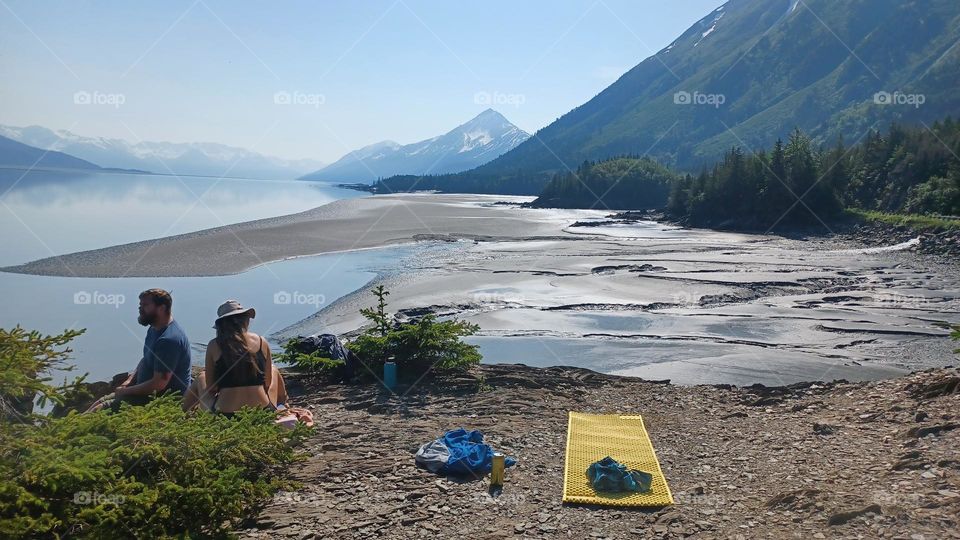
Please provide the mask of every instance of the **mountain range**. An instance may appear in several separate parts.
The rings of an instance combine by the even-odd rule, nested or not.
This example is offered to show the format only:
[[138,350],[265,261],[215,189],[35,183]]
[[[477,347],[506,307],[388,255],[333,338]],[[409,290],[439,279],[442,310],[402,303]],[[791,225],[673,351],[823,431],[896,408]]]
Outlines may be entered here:
[[586,160],[598,160],[621,155],[645,155],[682,170],[695,171],[712,163],[733,145],[753,149],[768,146],[797,127],[811,135],[816,144],[831,144],[841,137],[852,144],[874,129],[882,129],[893,123],[928,124],[960,110],[960,2],[945,0],[730,0],[693,25],[668,46],[638,64],[592,99],[559,118],[514,149],[484,165],[463,173],[423,179],[399,176],[380,182],[382,190],[399,191],[411,189],[537,194],[554,174],[571,170]]
[[459,172],[481,165],[511,150],[529,138],[529,134],[514,125],[494,109],[487,109],[472,119],[442,135],[410,144],[402,145],[392,141],[382,141],[351,152],[335,162],[301,178],[305,180],[329,180],[353,182],[372,182],[380,178],[400,174],[421,175]]
[[[268,179],[292,179],[323,165],[314,160],[289,160],[265,155],[245,149],[214,143],[129,142],[121,139],[81,136],[66,130],[53,130],[38,126],[18,127],[0,126],[0,136],[41,150],[53,150],[102,167],[148,171],[161,174],[242,177]],[[4,152],[0,157],[0,165],[10,165]]]
[[61,152],[49,151],[24,144],[9,138],[0,136],[0,167],[70,169],[93,170],[101,169],[98,165]]

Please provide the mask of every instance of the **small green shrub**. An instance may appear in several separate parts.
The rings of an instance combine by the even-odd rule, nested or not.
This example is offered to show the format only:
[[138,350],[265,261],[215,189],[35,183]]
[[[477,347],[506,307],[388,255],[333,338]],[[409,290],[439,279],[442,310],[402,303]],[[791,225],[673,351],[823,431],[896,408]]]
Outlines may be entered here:
[[49,536],[101,538],[110,537],[164,537],[188,533],[194,536],[213,536],[223,534],[286,484],[272,475],[296,458],[291,444],[304,436],[304,428],[289,432],[275,425],[275,414],[261,410],[244,411],[231,419],[218,415],[184,413],[176,396],[167,396],[140,407],[126,405],[117,413],[74,414],[41,425],[7,425],[2,431],[2,452],[0,458],[0,537]]
[[345,366],[345,361],[324,356],[316,352],[307,354],[300,351],[300,340],[296,338],[292,338],[283,345],[284,351],[274,357],[277,361],[285,363],[300,371],[311,374],[330,378],[335,377],[342,373]]
[[11,330],[0,328],[0,417],[7,419],[18,418],[31,414],[34,399],[43,407],[48,400],[61,405],[69,392],[78,392],[84,377],[77,378],[70,382],[64,381],[63,385],[54,385],[50,373],[54,371],[69,372],[75,368],[67,362],[72,350],[65,345],[76,337],[82,334],[84,330],[67,330],[57,335],[42,335],[36,331],[27,331],[18,325]]
[[[294,447],[309,431],[302,427],[290,431],[275,425],[275,414],[262,410],[242,411],[232,419],[205,413],[185,413],[177,396],[166,396],[139,407],[124,405],[118,413],[69,414],[62,418],[17,415],[0,418],[0,538],[112,538],[225,537],[231,528],[250,515],[278,489],[289,486],[280,473],[297,458]],[[70,385],[52,386],[49,370],[68,368],[69,349],[60,349],[80,332],[66,332],[58,336],[44,336],[17,328],[11,331],[0,330],[0,398],[5,400],[33,395],[61,402]]]
[[438,321],[434,315],[425,315],[417,321],[400,325],[396,330],[392,330],[385,336],[380,336],[365,334],[357,337],[349,346],[367,367],[377,367],[376,374],[387,359],[392,359],[401,371],[419,375],[429,370],[441,371],[467,368],[480,363],[482,357],[476,346],[463,342],[460,337],[473,334],[476,330],[476,326],[464,321]]
[[[960,341],[960,326],[955,326],[954,328],[953,326],[953,331],[951,334],[951,338],[956,341]],[[960,349],[958,349],[954,351],[955,353],[960,354]]]
[[379,285],[370,291],[377,297],[377,308],[363,308],[359,311],[362,315],[373,323],[373,332],[382,336],[386,336],[390,329],[391,318],[386,310],[386,298],[390,293],[386,291],[383,285]]
[[461,320],[440,320],[433,314],[425,315],[414,321],[392,324],[392,318],[386,311],[385,297],[389,294],[381,285],[371,291],[378,299],[377,308],[360,310],[362,314],[373,323],[373,327],[355,339],[348,346],[368,369],[362,371],[380,373],[384,362],[390,359],[396,362],[400,371],[418,376],[432,370],[442,371],[467,368],[480,363],[482,358],[477,346],[465,343],[461,338],[476,333],[478,326]]

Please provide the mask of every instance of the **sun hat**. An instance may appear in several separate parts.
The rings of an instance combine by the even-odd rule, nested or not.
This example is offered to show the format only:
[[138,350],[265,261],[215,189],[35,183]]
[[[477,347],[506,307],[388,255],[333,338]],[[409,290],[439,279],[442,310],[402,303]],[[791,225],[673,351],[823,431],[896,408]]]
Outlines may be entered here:
[[242,314],[249,314],[249,318],[255,318],[256,312],[254,308],[244,308],[238,300],[227,300],[217,308],[217,314],[218,316],[216,321],[229,317]]

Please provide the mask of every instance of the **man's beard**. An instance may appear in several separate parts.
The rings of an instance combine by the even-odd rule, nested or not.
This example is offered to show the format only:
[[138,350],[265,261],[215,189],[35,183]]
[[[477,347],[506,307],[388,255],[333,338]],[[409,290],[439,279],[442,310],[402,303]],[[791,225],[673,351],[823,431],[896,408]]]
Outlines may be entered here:
[[148,315],[146,314],[140,314],[137,319],[139,324],[143,326],[149,326],[153,324],[157,315],[153,314]]

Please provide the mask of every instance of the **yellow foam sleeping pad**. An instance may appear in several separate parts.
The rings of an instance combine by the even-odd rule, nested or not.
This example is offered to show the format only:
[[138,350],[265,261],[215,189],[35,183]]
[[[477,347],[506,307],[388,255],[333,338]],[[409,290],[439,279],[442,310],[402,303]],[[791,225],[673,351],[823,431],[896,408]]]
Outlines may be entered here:
[[[673,498],[640,415],[599,415],[569,412],[563,496],[563,503],[590,504],[630,507],[660,507],[674,504]],[[592,487],[586,473],[589,465],[608,456],[631,469],[643,471],[653,475],[651,489],[646,492],[597,493]]]

